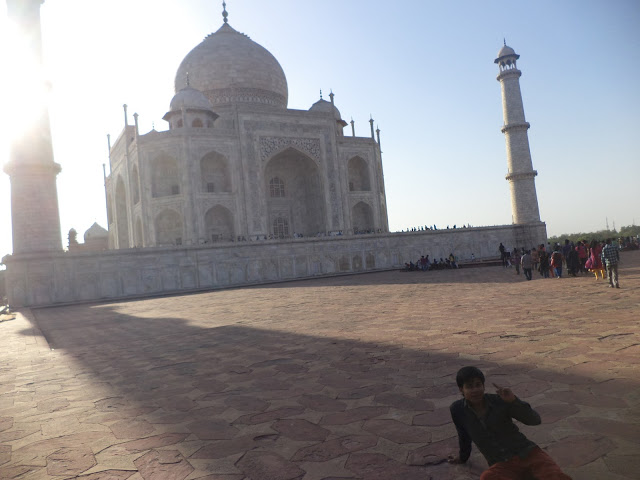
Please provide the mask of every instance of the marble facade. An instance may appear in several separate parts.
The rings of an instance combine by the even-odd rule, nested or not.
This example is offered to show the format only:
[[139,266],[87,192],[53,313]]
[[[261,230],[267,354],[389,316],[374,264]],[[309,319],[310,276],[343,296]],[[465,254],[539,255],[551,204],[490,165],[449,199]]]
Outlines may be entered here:
[[250,242],[216,245],[158,247],[85,253],[45,254],[8,258],[8,296],[12,306],[32,306],[96,301],[157,295],[287,281],[298,279],[369,272],[402,268],[406,262],[415,261],[427,253],[432,258],[444,258],[453,252],[462,261],[469,261],[472,253],[477,259],[497,256],[499,243],[509,246],[530,246],[546,241],[546,229],[543,223],[526,226],[501,226],[385,234],[378,234]]

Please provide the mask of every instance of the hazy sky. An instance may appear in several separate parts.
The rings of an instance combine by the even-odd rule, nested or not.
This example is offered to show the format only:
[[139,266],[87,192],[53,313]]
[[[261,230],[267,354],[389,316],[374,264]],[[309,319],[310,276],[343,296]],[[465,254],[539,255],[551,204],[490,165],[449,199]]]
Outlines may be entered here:
[[[288,79],[290,109],[307,109],[318,99],[321,88],[326,96],[333,89],[336,104],[346,122],[354,118],[357,136],[369,136],[369,114],[380,128],[390,231],[421,225],[491,225],[512,223],[504,137],[500,85],[495,78],[499,70],[493,62],[504,40],[521,55],[518,64],[526,117],[531,125],[529,136],[541,215],[549,235],[603,229],[606,221],[617,227],[640,222],[640,2],[636,0],[588,1],[417,1],[392,2],[377,0],[228,0],[229,24],[269,50],[279,61]],[[47,0],[41,8],[48,77],[52,83],[51,112],[55,159],[63,168],[57,182],[64,246],[70,227],[82,234],[95,221],[106,227],[102,164],[108,162],[106,134],[115,140],[124,126],[122,104],[128,103],[130,116],[138,112],[141,133],[168,128],[162,119],[172,97],[175,71],[186,54],[222,24],[221,2],[209,0]],[[4,0],[0,2],[0,99],[3,109],[0,143],[0,163],[7,160],[7,133],[15,110],[30,93],[22,90],[21,72],[7,65],[8,50],[15,44],[9,37]],[[11,251],[9,178],[0,173],[0,256]]]

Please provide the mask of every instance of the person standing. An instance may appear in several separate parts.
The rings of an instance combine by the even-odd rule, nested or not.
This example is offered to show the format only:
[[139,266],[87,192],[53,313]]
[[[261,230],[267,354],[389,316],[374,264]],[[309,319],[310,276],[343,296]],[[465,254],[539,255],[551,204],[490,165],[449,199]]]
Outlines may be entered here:
[[560,245],[558,244],[553,252],[551,256],[551,266],[557,278],[561,278],[562,276],[563,259],[563,255],[561,251]]
[[518,249],[514,247],[514,249],[512,255],[512,264],[516,265],[515,266],[517,276],[518,275],[520,274],[521,258],[520,254]]
[[618,275],[618,271],[619,255],[618,248],[613,245],[611,238],[608,238],[601,254],[603,263],[606,266],[607,276],[610,288],[619,288]]
[[604,270],[601,258],[601,255],[603,248],[599,241],[593,240],[590,246],[590,256],[586,264],[587,268],[594,273],[596,280],[598,279],[598,272],[603,280],[604,278]]
[[531,250],[527,250],[521,259],[521,263],[523,270],[524,277],[528,280],[532,280],[532,269],[533,263],[532,259]]
[[538,250],[534,246],[531,251],[532,265],[533,270],[537,271],[538,270],[539,262],[539,257]]
[[578,245],[574,248],[578,253],[579,260],[580,264],[580,273],[586,273],[587,271],[585,265],[588,258],[587,246],[586,245],[586,240],[578,241]]
[[506,250],[503,244],[501,242],[499,245],[499,249],[502,263],[503,267],[506,267],[507,265],[506,254]]
[[549,255],[544,248],[544,245],[541,245],[541,247],[539,250],[539,269],[540,273],[543,278],[549,278],[549,272],[550,268],[549,263],[550,260]]

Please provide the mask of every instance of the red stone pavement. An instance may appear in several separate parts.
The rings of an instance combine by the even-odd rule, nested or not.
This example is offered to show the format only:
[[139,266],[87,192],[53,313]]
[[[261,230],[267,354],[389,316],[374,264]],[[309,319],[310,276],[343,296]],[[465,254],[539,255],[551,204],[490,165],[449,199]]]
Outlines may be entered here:
[[476,479],[487,463],[475,450],[467,465],[451,466],[442,460],[456,449],[456,436],[447,408],[459,396],[453,376],[461,366],[472,364],[484,369],[488,382],[510,387],[542,414],[543,425],[521,429],[554,457],[573,479],[622,480],[640,477],[640,252],[623,253],[620,274],[621,289],[611,289],[592,276],[526,281],[513,270],[496,267],[430,272],[386,272],[141,300],[26,310],[0,320],[0,479],[181,480],[319,480]]

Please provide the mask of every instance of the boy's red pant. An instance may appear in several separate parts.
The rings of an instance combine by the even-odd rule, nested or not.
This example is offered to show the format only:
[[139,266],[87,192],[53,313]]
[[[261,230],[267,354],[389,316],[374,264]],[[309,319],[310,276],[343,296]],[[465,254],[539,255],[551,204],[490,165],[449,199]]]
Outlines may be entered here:
[[560,468],[547,453],[538,447],[535,447],[524,460],[517,455],[505,462],[499,462],[494,464],[481,475],[480,480],[510,480],[522,478],[534,478],[540,480],[571,480],[571,477],[563,473]]

